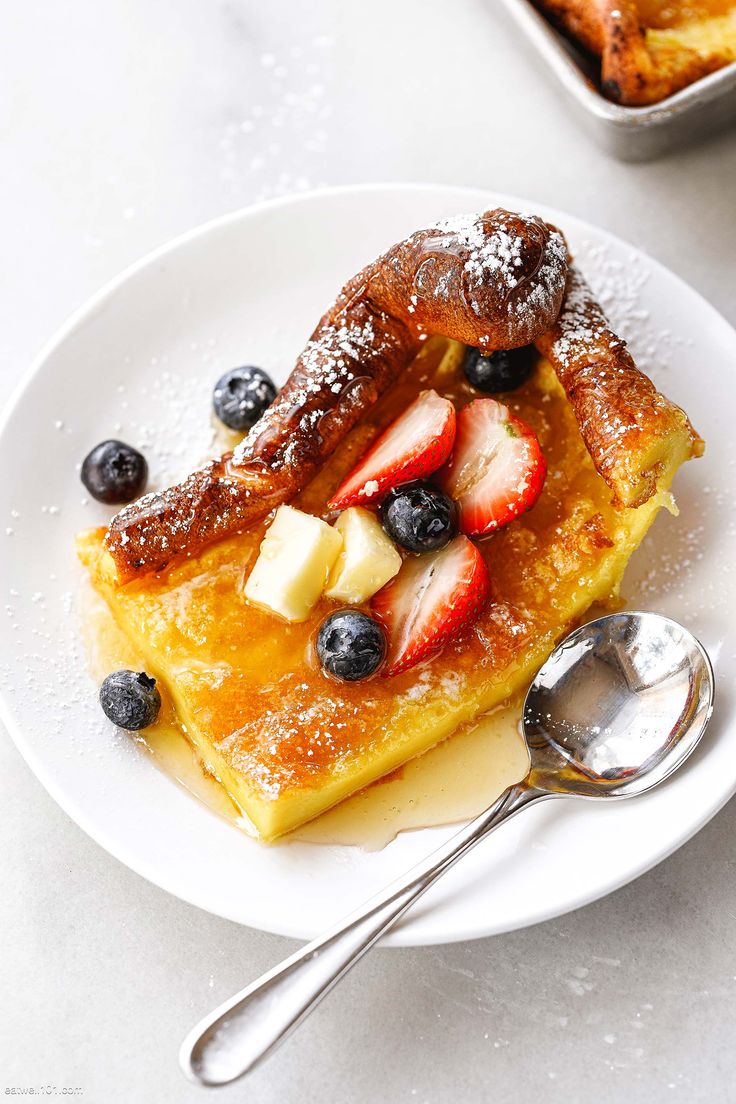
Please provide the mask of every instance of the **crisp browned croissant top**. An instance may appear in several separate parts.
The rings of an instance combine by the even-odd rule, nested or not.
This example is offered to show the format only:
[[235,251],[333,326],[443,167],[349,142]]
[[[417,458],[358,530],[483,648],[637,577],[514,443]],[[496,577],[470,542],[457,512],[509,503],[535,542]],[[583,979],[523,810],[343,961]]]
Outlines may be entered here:
[[675,454],[681,459],[702,454],[703,443],[683,411],[658,391],[650,379],[638,369],[623,340],[612,331],[602,310],[584,279],[573,264],[569,271],[563,308],[554,326],[536,341],[536,345],[552,364],[572,406],[587,448],[597,470],[612,489],[619,505],[635,508],[647,501],[656,491],[659,477]]
[[211,462],[178,485],[146,496],[120,511],[111,523],[105,540],[120,583],[162,568],[180,553],[194,554],[212,541],[237,531],[293,496],[305,484],[364,413],[410,363],[427,334],[441,334],[489,351],[529,344],[555,322],[562,302],[568,265],[565,242],[560,232],[536,218],[497,209],[478,215],[449,219],[416,233],[394,247],[349,281],[318,325],[276,401],[233,453]]

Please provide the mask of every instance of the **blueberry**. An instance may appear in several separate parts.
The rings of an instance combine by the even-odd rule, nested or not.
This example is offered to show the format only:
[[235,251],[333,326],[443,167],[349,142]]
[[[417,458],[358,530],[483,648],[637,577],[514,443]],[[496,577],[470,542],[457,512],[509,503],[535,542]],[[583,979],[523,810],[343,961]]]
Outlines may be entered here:
[[384,660],[386,652],[386,641],[384,630],[373,618],[357,610],[345,609],[334,613],[325,618],[318,631],[316,646],[319,660],[324,670],[341,681],[355,681],[367,678],[375,672]]
[[213,394],[213,405],[216,416],[229,428],[238,431],[248,430],[256,423],[267,408],[275,399],[277,392],[272,380],[263,370],[253,366],[243,366],[231,370],[223,375],[216,383]]
[[98,501],[111,505],[118,505],[131,502],[142,494],[148,477],[148,466],[142,454],[130,446],[118,440],[106,440],[97,445],[84,459],[81,470],[81,479],[89,494]]
[[498,350],[489,355],[484,355],[477,348],[467,348],[463,363],[463,369],[468,382],[477,389],[486,393],[494,393],[514,390],[527,380],[531,374],[534,366],[534,346],[526,346],[510,350]]
[[161,698],[156,686],[156,680],[143,672],[137,673],[131,670],[123,669],[108,675],[102,684],[99,694],[100,703],[107,718],[119,728],[131,731],[136,731],[147,727],[156,721],[161,705]]
[[394,488],[382,502],[380,511],[383,527],[391,538],[402,547],[410,551],[419,553],[433,551],[444,547],[457,532],[457,513],[455,504],[449,496],[428,483],[418,481]]

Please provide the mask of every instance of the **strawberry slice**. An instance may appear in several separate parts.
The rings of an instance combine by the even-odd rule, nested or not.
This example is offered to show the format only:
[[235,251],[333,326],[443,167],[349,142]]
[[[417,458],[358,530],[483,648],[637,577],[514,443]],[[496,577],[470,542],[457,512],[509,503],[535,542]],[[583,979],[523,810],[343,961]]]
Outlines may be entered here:
[[349,506],[376,504],[392,488],[407,481],[424,478],[444,464],[452,449],[455,436],[456,417],[453,404],[432,389],[420,393],[414,401],[384,432],[334,494],[329,504],[332,509],[343,509]]
[[372,598],[372,610],[388,631],[389,647],[385,674],[394,675],[406,670],[439,650],[464,627],[474,621],[488,602],[490,595],[490,578],[487,566],[479,550],[467,537],[460,535],[439,551],[406,559],[397,575]]
[[488,398],[473,401],[461,410],[457,417],[457,433],[454,451],[448,463],[436,479],[441,487],[457,501],[460,529],[469,536],[481,536],[495,531],[534,505],[541,492],[546,474],[546,462],[534,430],[496,400]]

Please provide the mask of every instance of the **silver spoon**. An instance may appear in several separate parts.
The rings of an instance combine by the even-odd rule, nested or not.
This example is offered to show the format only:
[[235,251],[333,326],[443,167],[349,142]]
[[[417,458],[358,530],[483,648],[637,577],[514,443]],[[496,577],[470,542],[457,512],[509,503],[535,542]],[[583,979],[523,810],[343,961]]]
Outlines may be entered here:
[[325,934],[305,946],[203,1019],[186,1038],[179,1053],[183,1071],[191,1080],[209,1086],[223,1085],[251,1071],[296,1028],[345,974],[446,870],[502,823],[532,803],[553,797],[618,798],[640,795],[667,778],[695,748],[713,711],[714,677],[708,655],[691,633],[674,621],[654,613],[626,612],[597,619],[572,632],[553,652],[530,687],[523,708],[523,729],[532,762],[529,774],[424,861]]

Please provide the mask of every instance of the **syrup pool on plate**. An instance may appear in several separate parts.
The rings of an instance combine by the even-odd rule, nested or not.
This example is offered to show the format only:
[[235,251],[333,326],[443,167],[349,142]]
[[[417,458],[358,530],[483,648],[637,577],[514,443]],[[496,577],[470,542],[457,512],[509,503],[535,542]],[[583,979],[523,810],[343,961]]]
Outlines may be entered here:
[[368,850],[377,850],[385,846],[401,831],[466,821],[482,812],[509,786],[525,777],[529,768],[528,752],[519,731],[521,700],[498,708],[456,733],[434,748],[293,832],[290,837],[314,843],[353,844]]
[[[523,778],[528,771],[528,752],[518,729],[522,703],[520,698],[485,715],[438,746],[276,842],[275,847],[292,838],[312,843],[352,845],[367,850],[380,850],[401,831],[462,822],[480,813],[509,786]],[[207,807],[252,834],[252,826],[215,777],[205,770],[177,722],[172,708],[165,696],[158,722],[132,737],[149,753],[157,765]],[[112,671],[125,667],[140,670],[144,666],[116,625],[105,603],[90,590],[84,612],[84,633],[91,675],[99,683]]]

